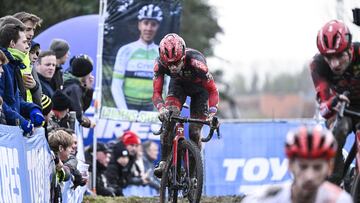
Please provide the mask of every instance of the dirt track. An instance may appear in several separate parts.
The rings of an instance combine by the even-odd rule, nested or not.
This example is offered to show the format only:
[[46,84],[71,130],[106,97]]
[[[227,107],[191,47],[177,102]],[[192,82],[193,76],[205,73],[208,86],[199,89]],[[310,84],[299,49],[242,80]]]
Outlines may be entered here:
[[[128,198],[120,197],[115,198],[105,197],[95,197],[97,198],[91,197],[85,197],[83,202],[90,203],[156,203],[160,202],[158,197],[150,198],[146,198],[132,197]],[[223,196],[219,197],[203,197],[201,201],[201,203],[240,203],[242,198],[243,197],[237,196]],[[177,201],[180,203],[185,203],[189,201],[187,201]]]

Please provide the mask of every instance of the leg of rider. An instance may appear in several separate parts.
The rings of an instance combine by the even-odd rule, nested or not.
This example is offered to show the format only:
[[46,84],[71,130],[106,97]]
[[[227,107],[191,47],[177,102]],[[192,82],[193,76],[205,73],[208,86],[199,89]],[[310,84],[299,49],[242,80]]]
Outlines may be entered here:
[[[201,87],[196,87],[198,88],[192,88],[196,90],[195,94],[196,95],[191,97],[191,102],[190,106],[191,114],[191,118],[206,119],[208,115],[208,91]],[[200,150],[202,149],[201,134],[202,124],[199,124],[191,123],[189,127],[189,130],[190,138],[193,142],[197,144]]]
[[[202,88],[197,88],[196,96],[192,96],[191,99],[190,109],[191,111],[191,117],[194,118],[202,119],[206,119],[208,115],[208,94],[206,90]],[[200,152],[202,148],[201,135],[202,124],[197,124],[191,123],[189,127],[189,135],[191,140],[195,143],[196,143],[199,148]],[[193,177],[194,167],[194,161],[190,156],[190,176]]]
[[[335,184],[340,185],[342,180],[342,176],[344,168],[344,160],[342,152],[342,149],[345,144],[348,135],[352,130],[352,122],[351,118],[347,117],[343,117],[342,119],[338,121],[339,123],[334,127],[333,132],[334,135],[338,145],[338,149],[336,153],[335,160],[334,168],[333,172],[328,179],[331,182]],[[326,125],[331,127],[334,123],[334,119],[328,119]]]

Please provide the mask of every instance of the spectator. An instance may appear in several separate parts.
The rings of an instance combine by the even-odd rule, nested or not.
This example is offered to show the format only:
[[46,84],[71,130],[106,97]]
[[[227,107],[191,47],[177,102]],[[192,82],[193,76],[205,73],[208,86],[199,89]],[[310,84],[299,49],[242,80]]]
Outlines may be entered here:
[[77,137],[75,133],[72,129],[66,128],[61,128],[58,130],[63,130],[69,134],[70,135],[71,135],[72,140],[71,151],[68,159],[64,161],[64,165],[68,166],[70,170],[72,177],[73,186],[71,187],[74,189],[78,186],[82,186],[86,185],[87,181],[87,177],[84,177],[78,169],[77,170],[78,161],[76,157],[77,151]]
[[71,103],[70,98],[64,94],[61,90],[56,90],[52,98],[53,103],[54,103],[51,114],[51,118],[49,122],[49,131],[61,127],[66,128],[70,128],[71,126],[71,122],[75,122],[70,119],[69,112],[69,108],[71,107]]
[[42,97],[42,112],[45,118],[45,124],[43,126],[45,129],[45,136],[48,141],[48,128],[47,128],[49,120],[50,120],[50,113],[53,106],[53,104],[51,100],[47,95],[43,94]]
[[[9,64],[3,65],[4,73],[0,82],[0,96],[4,99],[3,108],[7,124],[12,125],[20,125],[25,134],[32,133],[34,127],[40,127],[45,119],[41,112],[41,108],[34,104],[25,102],[20,95],[18,85],[18,81],[14,81],[16,75],[24,65],[22,60],[16,59],[24,57],[29,48],[25,35],[23,26],[11,24],[7,24],[0,28],[0,48],[4,53],[9,61]],[[29,117],[31,121],[24,119]],[[18,57],[14,57],[15,54]]]
[[94,90],[93,87],[94,77],[91,73],[93,69],[93,63],[90,57],[86,55],[78,55],[80,56],[73,57],[70,62],[71,67],[69,71],[65,72],[64,77],[64,85],[63,92],[68,95],[71,100],[71,106],[70,111],[76,111],[76,117],[80,124],[84,127],[89,128],[95,128],[95,123],[88,118],[83,114],[89,107],[91,103]]
[[[40,104],[38,104],[37,98],[41,98],[42,96],[42,89],[41,85],[40,80],[35,67],[35,63],[38,59],[38,58],[40,51],[40,44],[33,41],[31,41],[29,55],[30,61],[32,68],[31,74],[34,79],[36,83],[36,86],[30,90],[33,97],[32,98],[34,103],[39,105],[40,107]],[[41,95],[41,97],[38,96]]]
[[35,63],[38,59],[38,57],[40,53],[40,44],[34,41],[32,41],[30,45],[30,49],[29,54],[31,64],[34,65]]
[[54,152],[55,156],[56,172],[56,176],[55,180],[58,184],[55,185],[55,189],[54,196],[51,198],[55,200],[54,202],[61,202],[62,193],[61,188],[63,184],[63,182],[68,181],[71,177],[71,175],[70,168],[62,163],[68,159],[72,149],[72,139],[71,135],[66,132],[62,130],[57,130],[52,133],[50,133],[49,138],[49,144],[52,151]]
[[[109,185],[109,182],[107,178],[104,174],[109,164],[111,155],[111,151],[110,150],[104,143],[98,142],[97,145],[96,150],[97,148],[96,157],[96,191],[97,195],[108,196],[115,196],[116,192],[114,188]],[[92,165],[92,158],[93,148],[91,145],[85,152],[85,154],[86,162],[90,165]],[[92,167],[90,167],[90,171],[92,171]]]
[[41,26],[41,24],[43,20],[34,14],[25,12],[20,12],[16,13],[12,16],[20,20],[25,26],[26,27],[25,31],[26,37],[30,44],[34,36],[36,28]]
[[[8,61],[4,53],[0,50],[0,80],[1,78],[1,77],[4,71],[2,65],[3,67],[3,65],[8,63]],[[2,124],[6,125],[6,120],[5,115],[3,111],[2,104],[3,106],[3,100],[1,96],[0,99],[0,124]]]
[[69,49],[70,49],[68,42],[62,39],[55,39],[51,42],[50,49],[50,50],[54,51],[56,56],[56,67],[54,75],[51,80],[51,85],[54,90],[58,90],[62,89],[63,83],[63,71],[62,64],[63,66],[70,55]]
[[50,84],[51,79],[53,76],[55,71],[56,61],[55,53],[52,51],[43,51],[38,55],[38,60],[36,64],[36,70],[38,74],[40,81],[43,93],[52,98],[53,95],[55,91],[56,90],[52,88]]
[[153,173],[155,167],[154,162],[158,159],[159,149],[159,145],[152,141],[147,141],[142,144],[144,152],[143,161],[144,165],[145,173],[149,174],[148,181],[149,181],[148,185],[153,188],[157,191],[159,191],[160,187],[160,181]]
[[[42,91],[39,88],[40,82],[36,73],[31,65],[31,57],[30,59],[30,64],[28,64],[28,60],[25,60],[26,69],[21,69],[21,74],[24,86],[24,88],[20,86],[20,92],[25,101],[29,102],[33,102],[40,106],[41,104]],[[18,12],[12,16],[21,21],[25,26],[25,35],[31,48],[33,43],[32,40],[34,36],[36,28],[41,26],[43,20],[34,14],[25,12]],[[25,57],[27,58],[32,54],[28,53],[30,54]]]
[[123,192],[123,188],[125,188],[127,184],[127,178],[128,178],[130,174],[130,170],[128,166],[129,164],[129,153],[123,145],[116,146],[117,147],[113,149],[111,156],[111,160],[105,172],[105,177],[106,175],[110,187],[114,188],[116,197],[117,196],[124,196]]
[[25,25],[18,19],[10,15],[6,15],[8,16],[1,17],[0,20],[0,28],[4,26],[4,25],[11,24],[12,24],[24,27],[25,30]]

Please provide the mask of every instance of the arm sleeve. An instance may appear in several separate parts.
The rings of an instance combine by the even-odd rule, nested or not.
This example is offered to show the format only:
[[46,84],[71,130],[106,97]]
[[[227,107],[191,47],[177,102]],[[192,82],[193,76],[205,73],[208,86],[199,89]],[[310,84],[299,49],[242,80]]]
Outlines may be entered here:
[[158,62],[156,62],[154,68],[153,88],[153,93],[152,100],[155,107],[159,110],[164,106],[164,101],[162,97],[163,86],[164,82],[164,74],[159,71],[159,66]]
[[83,112],[81,103],[82,97],[81,99],[82,92],[81,88],[79,86],[75,85],[72,85],[70,86],[64,90],[64,93],[68,95],[71,100],[71,107],[70,111],[76,111],[76,117],[80,124],[82,121]]
[[202,82],[203,85],[207,90],[209,94],[209,107],[214,107],[218,108],[219,100],[219,93],[214,80],[210,72],[206,73],[206,75],[207,79]]
[[[26,115],[29,116],[30,112],[33,108],[38,108],[41,110],[39,107],[32,103],[25,102],[21,96],[17,93],[15,96],[20,103],[20,112],[18,112],[14,110],[9,106],[8,106],[4,100],[3,105],[3,112],[4,112],[7,123],[7,124],[12,125],[16,125],[24,122],[25,120],[24,116],[22,115]],[[4,80],[0,80],[0,94],[3,98],[4,92],[5,84]],[[17,119],[19,123],[17,123]]]
[[122,46],[119,50],[116,57],[112,79],[111,90],[114,101],[117,107],[118,108],[123,109],[127,109],[127,107],[123,90],[123,86],[125,75],[125,73],[128,61],[129,60],[126,53],[128,52],[126,46]]
[[330,86],[329,82],[322,76],[320,75],[318,71],[317,72],[318,67],[317,63],[313,60],[310,64],[310,66],[311,76],[315,87],[316,95],[318,101],[320,105],[320,113],[322,117],[327,118],[328,118],[334,115],[334,111],[331,108],[331,104],[334,97],[336,96],[335,93],[331,93]]

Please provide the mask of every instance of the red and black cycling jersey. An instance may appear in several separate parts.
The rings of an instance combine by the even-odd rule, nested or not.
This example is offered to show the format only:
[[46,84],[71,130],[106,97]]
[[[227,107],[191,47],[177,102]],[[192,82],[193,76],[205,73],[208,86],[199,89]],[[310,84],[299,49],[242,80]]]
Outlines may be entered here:
[[328,64],[324,59],[324,57],[320,54],[315,55],[312,60],[310,64],[310,68],[311,74],[315,87],[316,91],[317,99],[320,104],[320,114],[325,118],[329,118],[334,115],[335,112],[331,109],[331,104],[333,100],[336,95],[341,94],[345,91],[349,91],[350,107],[360,110],[360,53],[359,46],[360,48],[360,43],[357,42],[352,44],[352,60],[349,66],[342,75],[335,75],[331,70]]
[[164,78],[165,74],[170,76],[172,80],[174,79],[182,81],[188,83],[190,83],[204,87],[208,91],[209,97],[209,104],[208,102],[209,107],[217,107],[219,100],[219,94],[216,85],[212,76],[207,67],[205,58],[199,51],[192,49],[187,48],[185,52],[184,63],[183,67],[179,73],[172,74],[165,64],[163,64],[159,58],[157,59],[154,67],[153,90],[153,95],[152,99],[154,104],[157,109],[159,109],[164,105],[164,101],[162,97]]

